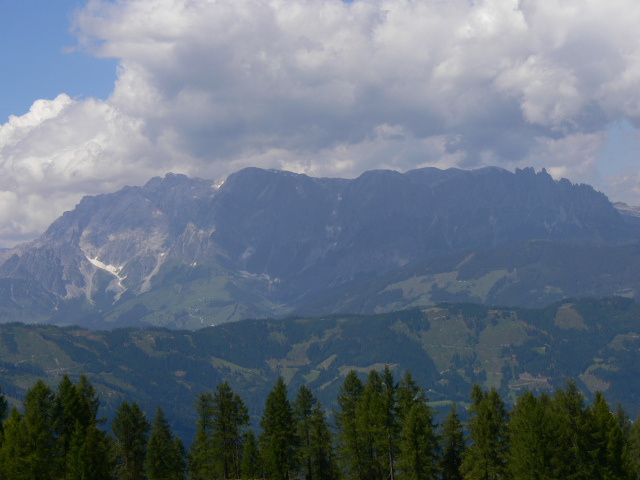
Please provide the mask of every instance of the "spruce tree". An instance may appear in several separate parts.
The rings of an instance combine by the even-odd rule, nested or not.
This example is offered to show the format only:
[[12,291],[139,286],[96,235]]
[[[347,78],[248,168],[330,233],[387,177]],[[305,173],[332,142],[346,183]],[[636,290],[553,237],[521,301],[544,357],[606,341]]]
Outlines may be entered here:
[[130,403],[123,401],[116,411],[111,426],[115,441],[116,464],[115,469],[119,480],[137,480],[145,478],[145,462],[149,430],[150,426],[144,414],[135,402]]
[[194,406],[198,419],[196,423],[196,430],[195,437],[191,444],[188,456],[189,478],[193,480],[207,480],[215,477],[215,450],[213,444],[214,420],[214,416],[213,395],[208,391],[197,396]]
[[66,475],[65,480],[107,480],[112,478],[111,469],[111,465],[109,460],[110,446],[107,438],[105,432],[99,429],[95,423],[83,427],[80,422],[77,422],[75,431],[72,437],[69,450],[66,459]]
[[278,377],[275,385],[267,397],[260,425],[263,431],[260,436],[260,451],[267,478],[278,480],[287,480],[295,475],[297,468],[297,455],[298,439],[291,405],[287,398],[287,389],[282,377]]
[[552,462],[552,478],[558,478],[575,479],[592,477],[594,468],[594,461],[590,454],[592,445],[587,412],[584,406],[584,398],[577,388],[574,381],[569,380],[566,384],[566,390],[558,389],[551,402],[551,420],[554,426],[550,444],[553,452]]
[[310,389],[306,385],[301,385],[293,404],[296,426],[297,424],[297,433],[300,443],[299,454],[305,480],[313,480],[314,477],[312,468],[313,456],[311,451],[312,447],[312,421],[314,408],[317,403],[317,399],[313,395]]
[[23,416],[14,405],[10,411],[10,413],[4,424],[4,436],[2,445],[0,449],[0,477],[4,480],[30,480],[29,473],[26,468],[26,459],[28,448],[24,438],[24,431],[22,427]]
[[409,370],[407,370],[401,380],[397,390],[397,409],[398,423],[402,424],[406,415],[407,415],[417,399],[424,399],[424,391],[413,378]]
[[54,420],[56,433],[58,437],[58,442],[60,450],[59,456],[64,459],[68,453],[76,428],[76,424],[79,420],[80,412],[80,397],[77,392],[75,384],[70,379],[68,375],[64,375],[58,386],[58,389],[55,395],[55,416]]
[[363,459],[364,440],[359,425],[357,414],[359,404],[363,389],[363,385],[355,371],[351,370],[345,377],[337,400],[339,408],[334,414],[338,443],[338,457],[343,471],[347,479],[354,480],[364,480]]
[[554,453],[553,443],[554,427],[550,414],[550,397],[543,392],[537,399],[531,391],[526,391],[518,397],[514,406],[509,425],[510,452],[509,469],[514,478],[526,480],[539,480],[552,478],[553,474],[552,467],[552,460]]
[[471,416],[467,425],[469,440],[469,445],[463,456],[462,469],[465,479],[474,480],[485,480],[506,478],[507,474],[508,447],[507,436],[507,429],[508,415],[504,404],[495,388],[491,388],[489,392],[482,391],[478,384],[474,384],[471,394],[472,404],[469,410]]
[[386,364],[381,377],[382,385],[381,393],[382,421],[385,442],[383,441],[386,452],[386,471],[390,472],[387,477],[391,480],[395,480],[395,461],[398,451],[398,446],[401,428],[398,421],[397,388],[392,372]]
[[233,393],[229,384],[225,381],[217,386],[213,399],[213,421],[212,442],[215,461],[219,468],[222,478],[240,478],[241,472],[241,453],[245,430],[249,422],[248,410],[239,396]]
[[387,445],[387,437],[385,427],[385,411],[382,396],[383,383],[380,375],[375,370],[371,370],[364,385],[356,410],[356,422],[362,435],[363,443],[362,455],[361,459],[363,476],[364,479],[381,479],[385,472],[389,472]]
[[252,430],[249,429],[246,435],[243,451],[241,467],[242,479],[253,479],[262,478],[262,471],[260,455],[256,438]]
[[616,410],[614,415],[617,422],[622,432],[623,437],[625,440],[625,445],[628,446],[629,438],[631,430],[633,423],[630,418],[627,412],[623,409],[622,405],[618,402],[616,406]]
[[449,413],[445,418],[442,425],[441,436],[441,445],[442,451],[439,463],[439,470],[442,480],[462,480],[463,477],[461,471],[462,460],[466,446],[462,424],[456,411],[456,403],[454,402],[451,407]]
[[34,386],[27,391],[23,403],[24,412],[20,427],[24,450],[24,468],[31,480],[48,480],[59,475],[61,462],[59,458],[57,440],[54,432],[55,408],[54,393],[42,380],[38,380]]
[[305,480],[326,480],[335,478],[336,472],[332,447],[332,439],[322,407],[308,387],[302,384],[294,402],[294,410],[298,436],[300,443],[299,456]]
[[0,388],[0,479],[8,478],[4,474],[3,456],[2,451],[4,440],[4,429],[3,424],[6,419],[9,412],[8,408],[8,404],[6,399]]
[[434,426],[432,412],[426,402],[416,402],[405,417],[400,440],[400,453],[398,459],[398,467],[402,474],[402,478],[408,480],[425,480],[434,478],[437,471],[438,449],[438,444]]
[[315,480],[332,480],[340,477],[335,461],[333,450],[332,436],[321,404],[317,402],[312,413],[311,422],[311,445],[310,452],[312,459],[312,475]]
[[594,460],[594,476],[607,480],[631,478],[624,434],[618,419],[611,411],[603,395],[597,391],[593,403],[589,411],[591,438],[593,443],[590,452]]
[[105,432],[97,427],[106,420],[97,418],[100,402],[99,398],[91,383],[85,375],[81,375],[77,385],[73,384],[65,374],[59,385],[56,395],[56,416],[55,425],[59,440],[60,453],[64,466],[65,476],[68,480],[90,478],[100,479],[108,477],[110,465],[108,460],[109,452],[109,443]]
[[629,467],[632,472],[640,472],[640,408],[636,419],[629,428],[628,435],[628,455]]
[[146,461],[146,471],[149,480],[182,480],[184,477],[184,467],[183,450],[174,438],[168,423],[161,408],[157,407],[156,413],[153,419],[151,426],[147,450]]
[[234,392],[232,406],[232,423],[234,435],[233,440],[234,453],[233,457],[234,465],[234,471],[236,478],[241,478],[242,453],[246,436],[246,432],[250,423],[250,419],[248,409],[240,396]]
[[106,418],[98,418],[98,412],[100,405],[100,400],[95,389],[92,384],[84,374],[79,377],[76,387],[76,391],[79,398],[80,404],[78,415],[78,420],[84,425],[88,425],[94,423],[99,424],[103,424],[106,422]]
[[182,479],[186,478],[187,468],[187,452],[184,445],[182,441],[179,437],[175,436],[173,439],[173,448],[175,453],[176,451],[177,459],[176,464],[178,468],[176,469],[181,472],[181,476],[178,476],[178,478]]
[[633,424],[627,412],[623,408],[619,401],[616,406],[616,410],[614,416],[622,437],[623,446],[622,459],[623,469],[626,475],[630,478],[636,478],[640,472],[640,469],[635,469],[633,462],[631,449],[632,447],[631,432]]

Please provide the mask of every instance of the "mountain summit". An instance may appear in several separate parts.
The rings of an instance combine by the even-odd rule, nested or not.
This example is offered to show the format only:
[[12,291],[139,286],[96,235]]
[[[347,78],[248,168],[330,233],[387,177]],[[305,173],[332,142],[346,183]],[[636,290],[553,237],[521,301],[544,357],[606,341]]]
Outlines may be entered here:
[[97,327],[146,323],[194,327],[252,316],[279,315],[341,289],[428,259],[457,252],[540,239],[555,241],[617,245],[635,243],[640,230],[629,215],[622,215],[603,194],[586,185],[576,185],[567,180],[556,181],[546,172],[528,168],[514,172],[492,167],[475,170],[425,168],[402,173],[384,170],[366,172],[356,179],[315,178],[283,171],[248,168],[231,175],[223,183],[171,174],[151,180],[143,187],[126,187],[115,193],[83,198],[73,211],[65,212],[40,238],[2,253],[0,267],[0,314],[5,321],[20,319],[84,324]]

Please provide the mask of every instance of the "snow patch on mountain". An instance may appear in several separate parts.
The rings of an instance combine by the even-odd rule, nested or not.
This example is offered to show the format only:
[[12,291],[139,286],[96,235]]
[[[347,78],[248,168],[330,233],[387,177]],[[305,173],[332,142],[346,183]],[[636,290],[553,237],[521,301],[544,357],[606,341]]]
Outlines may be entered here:
[[122,267],[119,267],[105,264],[97,259],[97,257],[93,259],[88,257],[86,258],[94,265],[99,268],[108,272],[117,277],[121,280],[127,277],[120,278],[118,274],[122,269]]
[[114,303],[118,301],[122,294],[128,289],[121,283],[127,276],[120,277],[120,273],[123,267],[121,266],[115,266],[106,264],[102,262],[97,258],[91,258],[87,256],[87,260],[96,267],[109,273],[116,277],[116,281],[111,282],[107,290],[115,291]]

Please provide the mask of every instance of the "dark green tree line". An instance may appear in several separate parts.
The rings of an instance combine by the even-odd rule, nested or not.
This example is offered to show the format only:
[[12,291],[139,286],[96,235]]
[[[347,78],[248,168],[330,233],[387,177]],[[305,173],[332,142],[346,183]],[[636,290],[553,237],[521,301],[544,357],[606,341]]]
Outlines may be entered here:
[[99,414],[100,401],[90,381],[82,375],[76,383],[64,375],[55,392],[41,380],[27,391],[21,408],[11,407],[0,392],[0,479],[33,480],[44,479],[61,480],[144,479],[153,480],[222,479],[329,480],[344,478],[362,480],[399,480],[524,479],[539,480],[582,479],[629,480],[638,478],[640,467],[640,421],[632,422],[620,406],[613,410],[599,391],[588,405],[573,381],[553,393],[522,392],[510,411],[495,388],[485,390],[474,384],[466,423],[461,423],[455,403],[438,427],[434,422],[434,413],[424,391],[407,371],[397,383],[390,368],[370,371],[363,382],[355,371],[347,373],[340,389],[333,430],[315,394],[303,384],[291,402],[285,381],[280,377],[266,399],[260,423],[261,433],[254,436],[243,399],[224,381],[214,391],[197,394],[194,407],[197,416],[196,431],[187,456],[182,442],[174,436],[163,411],[158,407],[151,423],[136,402],[121,402],[107,434]]
[[[92,385],[85,376],[81,376],[77,384],[72,383],[68,376],[64,376],[59,385],[56,393],[40,380],[24,396],[22,412],[13,407],[9,416],[3,423],[0,451],[0,474],[3,478],[30,479],[94,479],[99,480],[111,478],[110,445],[109,437],[100,427],[105,420],[98,418],[99,399]],[[6,399],[1,397],[0,406],[6,406]]]

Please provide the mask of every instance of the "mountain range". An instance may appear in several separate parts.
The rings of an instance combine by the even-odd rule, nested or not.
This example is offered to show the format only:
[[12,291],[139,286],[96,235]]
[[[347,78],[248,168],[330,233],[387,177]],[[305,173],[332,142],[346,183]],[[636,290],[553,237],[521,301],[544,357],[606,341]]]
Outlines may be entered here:
[[519,169],[513,172],[491,167],[473,170],[423,168],[402,173],[384,170],[366,172],[356,179],[318,178],[282,171],[246,168],[219,182],[171,174],[151,180],[143,187],[126,187],[115,193],[85,197],[74,210],[63,213],[40,238],[0,253],[0,322],[19,321],[100,328],[150,325],[192,329],[244,318],[276,317],[289,314],[372,313],[450,301],[468,301],[516,306],[539,307],[567,297],[621,295],[636,298],[640,291],[640,217],[637,208],[613,203],[589,186],[553,179],[545,170]]

